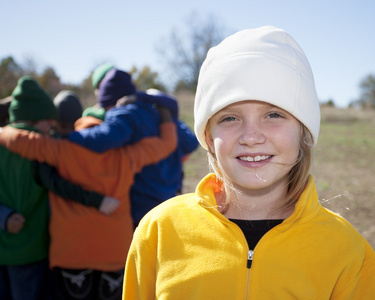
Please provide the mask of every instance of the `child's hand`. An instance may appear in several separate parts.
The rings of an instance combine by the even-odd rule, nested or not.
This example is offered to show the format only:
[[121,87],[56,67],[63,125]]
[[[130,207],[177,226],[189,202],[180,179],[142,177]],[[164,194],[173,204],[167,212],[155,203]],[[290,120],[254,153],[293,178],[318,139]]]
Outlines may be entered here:
[[9,233],[16,234],[20,232],[24,226],[25,220],[24,216],[18,213],[13,213],[8,217],[6,227],[7,225],[7,230]]
[[172,113],[171,112],[168,108],[160,106],[156,106],[158,107],[156,108],[160,116],[161,123],[162,122],[169,122],[173,121]]
[[173,120],[174,119],[178,119],[178,105],[177,100],[173,97],[167,94],[157,90],[153,89],[146,90],[146,94],[140,94],[138,95],[139,101],[147,102],[157,106],[158,107],[165,107],[169,109],[172,115]]
[[105,196],[98,210],[104,214],[109,215],[113,213],[116,210],[120,203],[119,200],[109,196]]

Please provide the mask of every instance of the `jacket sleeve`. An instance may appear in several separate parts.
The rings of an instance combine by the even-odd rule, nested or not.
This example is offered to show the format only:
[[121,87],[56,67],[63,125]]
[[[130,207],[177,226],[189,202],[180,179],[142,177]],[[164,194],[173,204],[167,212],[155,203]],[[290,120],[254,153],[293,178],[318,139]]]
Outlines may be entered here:
[[178,134],[178,138],[179,142],[178,146],[183,156],[185,156],[191,153],[197,149],[198,145],[198,141],[196,137],[186,124],[180,121],[177,121]]
[[0,132],[0,144],[4,146],[10,150],[10,151],[18,154],[24,158],[31,160],[36,160],[40,162],[45,162],[53,166],[57,166],[59,162],[61,148],[60,145],[62,141],[48,136],[44,136],[38,133],[6,126]]
[[349,283],[348,282],[344,283],[345,289],[338,294],[333,294],[331,299],[344,300],[353,300],[370,299],[374,299],[375,291],[375,252],[367,241],[364,241],[365,245],[364,261],[360,270],[355,276],[354,280]]
[[125,270],[123,286],[123,300],[156,299],[155,291],[156,283],[156,254],[152,252],[152,250],[140,234],[140,228],[138,227],[135,232],[128,255],[125,267]]
[[91,191],[85,191],[82,187],[71,182],[65,179],[60,176],[55,168],[45,163],[38,163],[36,161],[34,165],[36,182],[45,187],[49,190],[57,194],[66,199],[72,200],[82,204],[86,206],[90,206],[94,207],[98,209],[100,206],[104,197],[104,195]]
[[73,142],[98,153],[102,153],[110,149],[120,147],[124,145],[129,143],[132,137],[134,131],[135,125],[132,124],[132,119],[129,113],[125,116],[118,116],[116,115],[112,116],[110,112],[107,112],[105,121],[99,125],[91,128],[88,128],[73,132],[69,135],[68,139]]
[[128,153],[126,154],[129,156],[132,170],[136,173],[140,172],[143,167],[150,164],[156,163],[165,158],[175,150],[177,146],[177,136],[176,127],[175,123],[171,122],[164,122],[159,125],[160,131],[160,137],[156,136],[152,137],[147,137],[132,145],[127,146]]

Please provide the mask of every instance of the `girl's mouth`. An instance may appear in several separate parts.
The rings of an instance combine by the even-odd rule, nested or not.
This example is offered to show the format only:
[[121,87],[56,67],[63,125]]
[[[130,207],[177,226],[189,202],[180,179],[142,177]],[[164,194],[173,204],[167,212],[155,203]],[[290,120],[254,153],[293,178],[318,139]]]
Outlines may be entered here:
[[261,161],[266,160],[272,157],[271,155],[258,155],[253,157],[251,156],[241,156],[237,158],[242,161],[257,162]]

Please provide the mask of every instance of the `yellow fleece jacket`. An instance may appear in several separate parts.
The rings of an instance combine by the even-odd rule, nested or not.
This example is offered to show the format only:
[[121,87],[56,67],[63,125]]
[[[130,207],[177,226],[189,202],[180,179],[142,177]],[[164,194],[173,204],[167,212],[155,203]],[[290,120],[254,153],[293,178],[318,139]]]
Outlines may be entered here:
[[179,196],[163,203],[147,214],[141,222],[135,233],[126,264],[123,299],[251,299],[268,300],[301,299],[306,300],[341,299],[375,299],[375,253],[367,242],[346,220],[321,206],[319,202],[312,175],[305,190],[296,204],[293,214],[282,223],[266,233],[253,250],[252,266],[248,267],[249,249],[245,238],[240,228],[220,213],[216,207],[215,192],[220,184],[214,174],[210,174],[199,183],[195,193]]

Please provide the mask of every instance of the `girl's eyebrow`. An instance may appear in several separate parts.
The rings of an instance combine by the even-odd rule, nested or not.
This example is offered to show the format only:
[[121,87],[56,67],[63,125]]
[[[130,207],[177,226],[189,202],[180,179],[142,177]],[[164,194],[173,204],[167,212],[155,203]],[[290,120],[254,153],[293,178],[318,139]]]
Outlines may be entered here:
[[241,110],[235,109],[237,110],[233,109],[224,109],[215,114],[216,116],[220,116],[230,114],[236,114]]
[[288,112],[286,111],[282,108],[278,106],[271,104],[269,104],[270,109],[276,109],[281,110],[285,112]]

